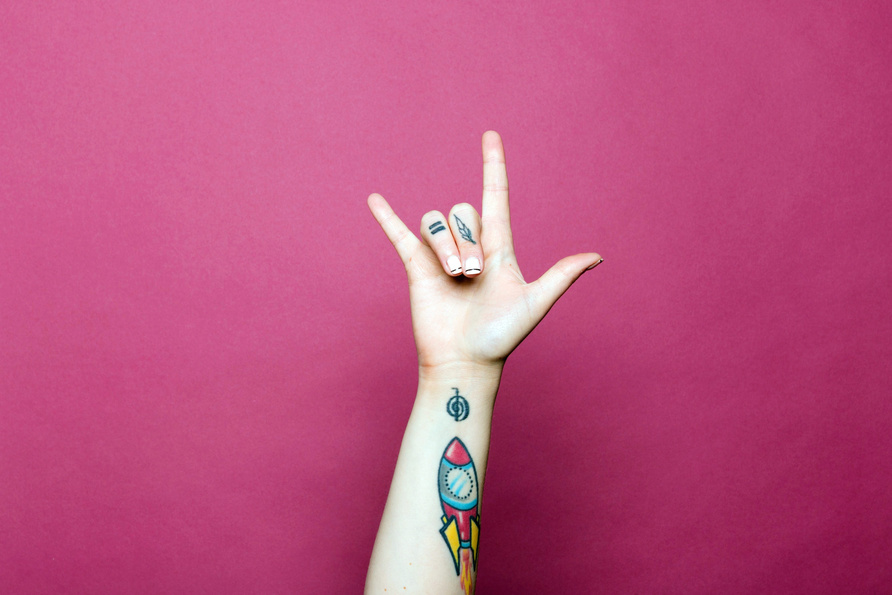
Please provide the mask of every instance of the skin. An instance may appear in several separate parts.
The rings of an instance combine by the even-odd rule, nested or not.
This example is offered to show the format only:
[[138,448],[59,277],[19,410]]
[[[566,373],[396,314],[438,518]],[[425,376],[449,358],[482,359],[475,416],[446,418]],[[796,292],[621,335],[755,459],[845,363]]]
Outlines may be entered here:
[[[562,294],[586,271],[603,261],[598,253],[580,253],[560,260],[537,280],[527,284],[517,263],[511,231],[507,176],[503,144],[498,134],[489,130],[482,136],[483,194],[481,215],[467,202],[454,206],[448,218],[433,210],[421,218],[421,239],[410,231],[379,193],[368,198],[369,208],[398,253],[408,275],[413,329],[418,354],[419,385],[413,410],[405,434],[367,576],[366,593],[403,592],[462,593],[449,552],[439,533],[441,512],[435,478],[444,447],[456,436],[466,444],[477,468],[481,497],[485,478],[492,412],[504,364],[508,356],[542,319]],[[471,413],[466,420],[458,422],[448,415],[445,406],[457,386],[468,401]],[[455,213],[468,228],[476,244],[463,239],[454,218]],[[482,270],[479,274],[465,274],[468,258],[478,257]],[[461,256],[462,272],[451,273],[448,256]],[[429,225],[441,220],[448,229],[431,235]]]
[[[471,283],[467,277],[454,278],[445,263],[446,246],[438,245],[439,254],[425,242],[420,241],[399,218],[380,194],[372,194],[368,200],[370,209],[399,254],[408,274],[413,327],[421,368],[431,368],[460,362],[489,365],[500,365],[543,317],[557,300],[586,269],[602,260],[598,253],[582,253],[562,259],[535,282],[526,283],[516,260],[511,232],[506,165],[501,139],[496,132],[484,133],[482,142],[484,166],[482,215],[475,231],[480,248],[466,253],[482,256],[483,272]],[[442,232],[433,237],[449,241],[452,253],[457,254],[456,244],[467,244]],[[463,203],[454,209],[470,210],[477,216],[473,206]],[[455,229],[451,222],[448,231]]]

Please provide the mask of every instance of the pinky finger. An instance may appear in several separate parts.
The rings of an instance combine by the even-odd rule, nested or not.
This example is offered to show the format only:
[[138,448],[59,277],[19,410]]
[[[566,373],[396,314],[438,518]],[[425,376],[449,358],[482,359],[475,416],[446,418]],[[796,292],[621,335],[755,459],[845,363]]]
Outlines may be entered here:
[[404,265],[408,263],[411,257],[421,244],[418,239],[408,228],[396,214],[381,194],[373,193],[368,198],[368,205],[373,215],[396,250]]

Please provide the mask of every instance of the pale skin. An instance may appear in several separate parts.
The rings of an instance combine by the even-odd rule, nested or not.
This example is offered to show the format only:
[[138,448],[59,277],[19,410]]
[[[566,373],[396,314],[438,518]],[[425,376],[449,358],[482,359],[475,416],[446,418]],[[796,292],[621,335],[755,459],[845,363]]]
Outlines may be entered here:
[[[408,423],[368,571],[365,593],[406,593],[455,594],[473,591],[473,585],[461,588],[448,546],[440,535],[442,510],[437,487],[438,467],[447,444],[456,436],[465,444],[474,463],[482,496],[490,437],[491,418],[502,370],[507,357],[543,318],[561,295],[585,272],[603,261],[598,253],[581,253],[561,259],[538,279],[527,284],[516,261],[510,223],[507,174],[502,139],[491,130],[483,135],[483,194],[481,215],[468,203],[455,204],[447,217],[435,210],[422,217],[420,238],[410,231],[381,195],[373,194],[368,199],[369,208],[395,248],[407,271],[413,327],[419,362],[419,383],[415,403]],[[449,415],[445,405],[457,386],[471,408],[467,418],[459,422]],[[481,541],[486,541],[485,517],[482,513]]]

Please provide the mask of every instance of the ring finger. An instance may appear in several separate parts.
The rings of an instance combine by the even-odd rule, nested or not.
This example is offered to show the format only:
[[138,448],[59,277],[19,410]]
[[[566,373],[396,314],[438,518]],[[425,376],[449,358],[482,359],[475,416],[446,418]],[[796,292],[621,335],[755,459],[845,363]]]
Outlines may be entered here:
[[453,237],[461,255],[461,260],[465,276],[472,277],[479,275],[483,271],[484,256],[482,247],[479,241],[481,229],[481,219],[475,208],[467,203],[461,203],[454,206],[450,212],[449,222]]

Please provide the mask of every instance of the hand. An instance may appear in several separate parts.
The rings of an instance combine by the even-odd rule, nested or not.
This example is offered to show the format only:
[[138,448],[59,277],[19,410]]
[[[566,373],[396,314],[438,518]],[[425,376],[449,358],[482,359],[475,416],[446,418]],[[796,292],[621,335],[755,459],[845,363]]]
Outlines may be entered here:
[[464,203],[453,206],[448,218],[437,211],[428,212],[421,220],[421,241],[404,224],[381,195],[373,193],[368,200],[370,210],[399,254],[408,274],[414,335],[421,373],[457,365],[493,366],[500,370],[506,358],[533,329],[558,299],[581,274],[603,261],[597,253],[583,253],[561,259],[535,282],[526,283],[516,261],[510,225],[507,176],[503,146],[498,134],[491,131],[483,134],[483,186],[482,219],[471,204]]

